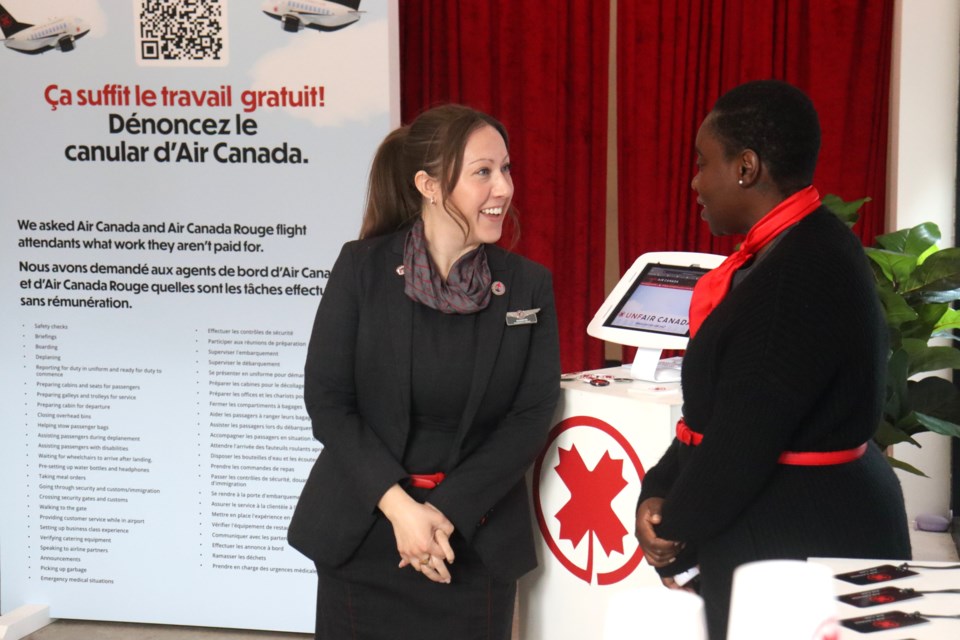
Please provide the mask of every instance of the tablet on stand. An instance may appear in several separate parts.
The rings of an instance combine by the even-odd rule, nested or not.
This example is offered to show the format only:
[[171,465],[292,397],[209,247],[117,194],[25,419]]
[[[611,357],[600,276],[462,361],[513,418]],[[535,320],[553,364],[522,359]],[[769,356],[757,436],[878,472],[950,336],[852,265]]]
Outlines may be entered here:
[[586,329],[589,335],[606,341],[638,348],[630,370],[631,376],[639,380],[654,382],[675,382],[680,380],[680,358],[660,359],[663,349],[685,350],[689,337],[689,305],[694,287],[701,276],[720,264],[726,257],[713,254],[685,252],[650,252],[637,258],[608,296]]

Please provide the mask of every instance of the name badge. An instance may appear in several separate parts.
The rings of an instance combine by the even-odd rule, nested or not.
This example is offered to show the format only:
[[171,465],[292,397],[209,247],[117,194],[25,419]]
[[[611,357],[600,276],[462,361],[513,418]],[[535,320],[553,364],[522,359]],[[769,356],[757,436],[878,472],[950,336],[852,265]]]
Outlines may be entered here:
[[540,308],[536,308],[532,309],[528,309],[506,312],[506,326],[513,326],[533,324],[537,324],[537,314],[540,310]]

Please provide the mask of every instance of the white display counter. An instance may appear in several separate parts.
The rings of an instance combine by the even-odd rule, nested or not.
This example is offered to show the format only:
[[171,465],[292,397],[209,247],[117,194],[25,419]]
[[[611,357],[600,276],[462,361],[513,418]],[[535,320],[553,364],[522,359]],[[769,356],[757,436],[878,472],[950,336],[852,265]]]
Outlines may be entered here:
[[[635,510],[644,473],[656,463],[673,438],[681,407],[679,383],[651,383],[630,379],[629,369],[620,367],[563,376],[561,398],[546,448],[533,467],[530,478],[540,543],[538,569],[521,579],[519,586],[520,637],[524,640],[578,640],[597,637],[609,599],[616,593],[639,586],[660,585],[659,577],[645,561],[634,534]],[[604,387],[590,384],[591,378],[609,381]]]

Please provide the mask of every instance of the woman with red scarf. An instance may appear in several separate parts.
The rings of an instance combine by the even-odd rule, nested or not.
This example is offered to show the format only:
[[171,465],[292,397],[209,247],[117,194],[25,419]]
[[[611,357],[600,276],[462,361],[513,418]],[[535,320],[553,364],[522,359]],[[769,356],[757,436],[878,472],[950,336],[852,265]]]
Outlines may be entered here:
[[798,89],[781,81],[760,81],[743,84],[720,97],[696,136],[697,173],[691,182],[706,221],[714,235],[747,234],[738,251],[699,281],[691,303],[691,337],[682,366],[683,413],[674,442],[643,481],[636,524],[640,544],[667,587],[680,588],[676,577],[698,566],[700,592],[705,601],[710,640],[725,639],[733,571],[740,563],[768,559],[805,559],[812,556],[909,559],[911,552],[901,487],[883,454],[872,442],[884,399],[888,336],[870,270],[859,240],[825,207],[812,183],[820,142],[820,125],[812,102]]

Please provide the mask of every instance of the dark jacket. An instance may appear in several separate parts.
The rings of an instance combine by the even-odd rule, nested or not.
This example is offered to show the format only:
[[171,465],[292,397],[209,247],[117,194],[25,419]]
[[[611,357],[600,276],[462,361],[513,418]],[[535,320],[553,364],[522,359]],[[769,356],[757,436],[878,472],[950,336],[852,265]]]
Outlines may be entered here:
[[[305,368],[304,393],[315,436],[324,447],[307,480],[289,528],[288,542],[320,565],[334,568],[348,560],[378,516],[377,503],[389,487],[408,476],[401,463],[410,430],[412,316],[415,303],[404,294],[404,278],[400,275],[405,231],[345,244],[335,265],[317,312]],[[544,267],[490,244],[485,248],[494,282],[502,282],[506,293],[492,296],[489,306],[478,314],[476,359],[471,388],[443,483],[431,492],[429,500],[448,518],[496,576],[512,581],[537,565],[524,474],[543,445],[559,395],[558,337],[551,276]],[[539,308],[536,324],[506,326],[506,312]]]
[[870,440],[878,424],[885,391],[887,332],[868,263],[858,239],[832,214],[822,207],[791,228],[709,315],[688,346],[683,365],[684,417],[691,429],[704,435],[701,445],[692,448],[676,440],[644,479],[640,498],[665,497],[658,536],[688,543],[680,558],[660,573],[666,576],[699,562],[712,639],[722,638],[733,570],[737,565],[754,560],[824,557],[910,558],[910,545],[900,484],[882,454],[872,442],[863,458],[845,464],[802,467],[777,463],[783,451],[815,452],[850,449]]

